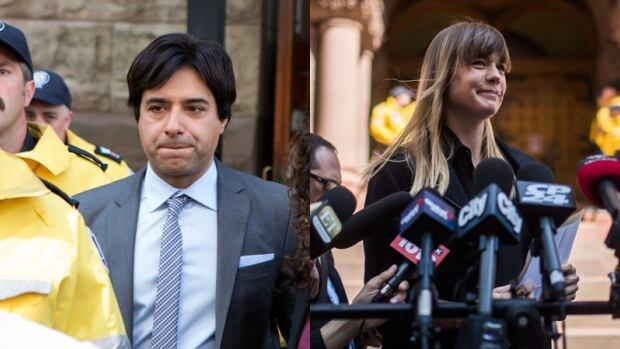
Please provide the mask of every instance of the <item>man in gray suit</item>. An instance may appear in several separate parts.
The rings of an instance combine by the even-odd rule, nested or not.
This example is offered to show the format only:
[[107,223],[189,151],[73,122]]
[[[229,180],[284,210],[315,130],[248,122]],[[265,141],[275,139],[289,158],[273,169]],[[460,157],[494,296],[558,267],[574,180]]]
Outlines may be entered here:
[[141,142],[149,164],[132,176],[78,195],[81,213],[99,241],[108,265],[127,331],[135,348],[273,348],[278,346],[276,324],[286,333],[290,287],[279,287],[287,278],[281,267],[283,258],[295,248],[296,241],[291,226],[291,213],[286,187],[229,169],[213,158],[218,138],[224,131],[231,114],[231,105],[236,97],[234,75],[230,58],[218,44],[183,34],[166,34],[156,39],[136,57],[127,75],[129,94],[128,105],[133,109],[138,125]]

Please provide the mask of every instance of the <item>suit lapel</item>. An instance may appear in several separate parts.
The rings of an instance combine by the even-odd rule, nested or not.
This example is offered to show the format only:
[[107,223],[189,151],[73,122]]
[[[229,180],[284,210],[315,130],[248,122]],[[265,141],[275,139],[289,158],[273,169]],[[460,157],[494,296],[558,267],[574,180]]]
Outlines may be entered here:
[[249,199],[241,193],[243,188],[235,179],[237,175],[215,160],[218,172],[217,188],[218,192],[217,203],[217,263],[216,286],[216,347],[220,348],[222,344],[222,338],[233,291],[239,261],[246,231],[250,205]]
[[125,324],[128,337],[132,339],[133,323],[133,283],[134,255],[135,239],[140,200],[141,188],[146,168],[142,168],[123,187],[119,187],[114,200],[115,206],[109,217],[107,235],[108,251],[116,257],[110,259],[111,280],[114,287]]

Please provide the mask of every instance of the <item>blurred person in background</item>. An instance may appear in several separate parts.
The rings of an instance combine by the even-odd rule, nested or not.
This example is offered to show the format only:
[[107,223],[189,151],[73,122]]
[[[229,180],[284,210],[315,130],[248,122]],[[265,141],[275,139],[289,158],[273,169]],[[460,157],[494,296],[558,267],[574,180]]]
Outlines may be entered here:
[[30,104],[26,109],[26,117],[28,121],[36,123],[49,125],[66,145],[70,147],[76,147],[95,155],[99,160],[107,165],[104,172],[111,180],[115,180],[123,178],[133,173],[121,156],[107,148],[99,145],[95,145],[88,142],[69,129],[73,117],[72,106],[72,99],[70,91],[63,78],[58,74],[50,70],[35,70],[33,77],[35,84],[35,93]]
[[391,89],[389,95],[386,100],[376,105],[372,110],[370,120],[370,133],[373,139],[380,145],[381,150],[383,150],[392,143],[408,122],[412,115],[416,105],[415,98],[415,91],[402,85],[398,85]]

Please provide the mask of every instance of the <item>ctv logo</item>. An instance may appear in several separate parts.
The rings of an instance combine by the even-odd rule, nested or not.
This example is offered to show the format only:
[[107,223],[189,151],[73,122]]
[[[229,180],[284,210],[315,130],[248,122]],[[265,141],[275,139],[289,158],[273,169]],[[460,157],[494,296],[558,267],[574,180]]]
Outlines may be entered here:
[[464,227],[468,223],[475,218],[480,217],[483,213],[485,209],[487,201],[488,195],[486,192],[484,194],[471,200],[469,204],[465,206],[460,210],[458,218],[458,227]]
[[523,203],[549,204],[558,205],[565,205],[569,204],[569,196],[571,192],[571,188],[563,185],[545,184],[538,183],[536,184],[531,184],[526,187],[526,191],[521,201]]
[[512,201],[508,198],[504,192],[500,192],[497,197],[498,204],[499,210],[513,226],[514,230],[517,234],[520,234],[523,222],[522,218],[519,215]]

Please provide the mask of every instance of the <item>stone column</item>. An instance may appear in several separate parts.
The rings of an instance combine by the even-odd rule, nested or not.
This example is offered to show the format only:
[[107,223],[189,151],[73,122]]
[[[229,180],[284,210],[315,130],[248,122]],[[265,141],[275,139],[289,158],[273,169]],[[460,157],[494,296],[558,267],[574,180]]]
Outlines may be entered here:
[[356,191],[360,181],[360,176],[367,161],[367,134],[359,133],[360,117],[360,68],[359,64],[361,43],[361,35],[362,25],[358,22],[350,19],[338,18],[330,18],[320,25],[320,50],[317,65],[317,107],[316,114],[317,118],[315,126],[317,133],[333,143],[338,150],[342,170],[343,182],[349,189]]

